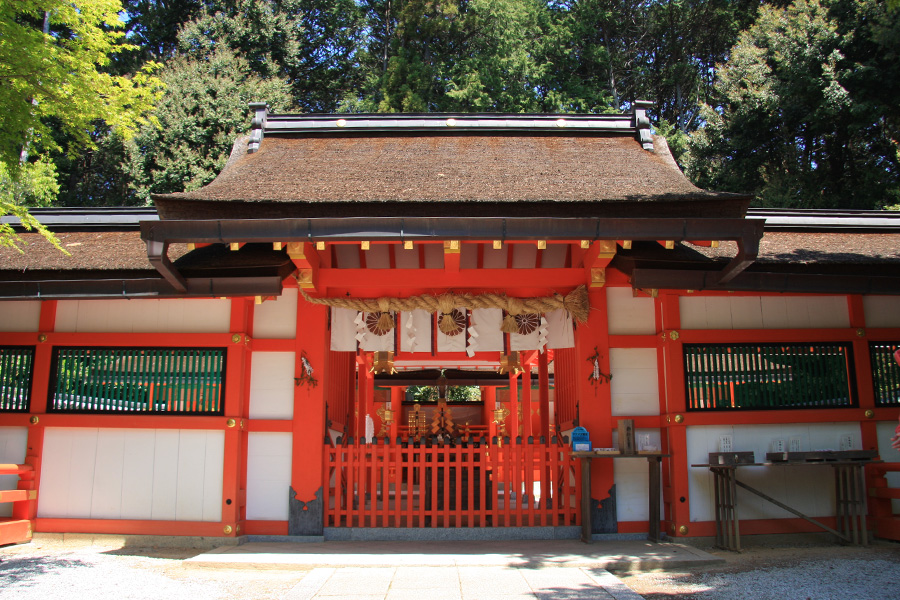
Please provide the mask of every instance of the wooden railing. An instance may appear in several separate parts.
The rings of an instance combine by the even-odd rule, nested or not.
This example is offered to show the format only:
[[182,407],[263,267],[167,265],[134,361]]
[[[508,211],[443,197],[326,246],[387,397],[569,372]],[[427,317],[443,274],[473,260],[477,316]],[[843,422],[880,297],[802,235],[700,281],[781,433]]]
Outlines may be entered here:
[[580,526],[580,461],[571,457],[569,447],[557,445],[555,438],[550,444],[519,443],[489,444],[483,438],[477,443],[386,444],[383,439],[374,443],[352,443],[325,448],[325,527],[447,527]]
[[0,518],[0,546],[28,541],[32,539],[32,520],[35,514],[36,494],[34,487],[34,471],[32,466],[27,464],[0,464],[0,475],[19,475],[19,481],[16,490],[0,490],[0,503],[13,503],[12,518]]

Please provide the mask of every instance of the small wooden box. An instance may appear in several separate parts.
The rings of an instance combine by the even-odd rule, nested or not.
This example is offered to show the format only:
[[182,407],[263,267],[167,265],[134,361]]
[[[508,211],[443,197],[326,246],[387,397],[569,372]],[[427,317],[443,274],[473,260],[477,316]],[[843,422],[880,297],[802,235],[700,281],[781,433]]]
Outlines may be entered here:
[[619,448],[620,452],[625,455],[632,455],[636,454],[634,423],[633,419],[620,419],[617,424]]
[[740,451],[738,452],[724,452],[708,453],[709,465],[726,465],[747,464],[751,464],[755,462],[754,451]]

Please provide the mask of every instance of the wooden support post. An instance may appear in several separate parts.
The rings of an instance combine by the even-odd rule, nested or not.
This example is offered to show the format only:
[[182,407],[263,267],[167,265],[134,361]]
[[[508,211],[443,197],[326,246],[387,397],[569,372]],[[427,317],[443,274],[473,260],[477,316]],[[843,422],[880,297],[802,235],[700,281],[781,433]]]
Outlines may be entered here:
[[324,522],[323,483],[324,442],[326,434],[325,395],[332,373],[327,370],[326,355],[328,351],[327,307],[299,300],[297,310],[298,332],[296,342],[295,378],[303,373],[302,357],[305,356],[318,382],[316,386],[306,383],[295,385],[292,428],[292,466],[288,529],[289,535],[322,535]]
[[519,379],[518,375],[511,372],[509,376],[509,408],[510,414],[507,420],[507,433],[513,442],[519,434],[519,412],[518,383]]
[[683,351],[680,333],[680,313],[679,296],[675,293],[663,293],[660,303],[662,331],[660,335],[664,365],[666,414],[664,425],[668,446],[668,463],[670,510],[669,518],[670,522],[669,534],[673,536],[686,534],[690,518],[689,473],[686,424],[685,420],[686,406],[684,379],[684,366]]
[[368,363],[365,352],[357,355],[356,363],[357,365],[357,386],[353,413],[354,415],[354,426],[352,429],[352,434],[357,440],[365,435],[365,419],[368,389]]
[[538,354],[539,409],[540,411],[540,427],[539,436],[544,437],[549,443],[550,415],[549,392],[549,377],[548,356],[546,351]]
[[393,411],[393,421],[390,427],[390,438],[392,442],[395,440],[398,434],[398,424],[402,417],[402,403],[406,393],[406,387],[391,387],[390,409]]
[[532,366],[529,362],[524,365],[525,370],[522,374],[521,378],[522,382],[522,396],[521,401],[523,418],[520,434],[525,442],[528,437],[533,435],[532,420],[532,395],[531,374]]
[[488,424],[489,428],[488,433],[488,441],[497,434],[497,426],[493,421],[494,417],[493,412],[496,407],[496,387],[491,386],[485,388],[483,393],[484,405],[484,422]]
[[223,536],[232,537],[240,535],[241,523],[242,495],[241,486],[245,438],[243,417],[245,410],[246,387],[250,364],[249,335],[253,316],[253,300],[245,298],[232,298],[231,303],[230,332],[233,336],[226,350],[226,381],[224,403],[224,441],[222,513]]
[[[607,332],[607,297],[604,289],[590,290],[589,296],[591,309],[588,323],[579,325],[576,331],[576,352],[574,370],[576,392],[579,403],[580,420],[579,424],[587,429],[594,447],[612,447],[611,396],[609,382],[603,379],[592,380],[593,367],[592,356],[598,355],[600,372],[609,373],[609,344]],[[614,486],[614,468],[606,461],[591,461],[591,509],[596,511],[598,518],[593,520],[594,533],[617,533],[617,521],[614,502],[605,502]]]

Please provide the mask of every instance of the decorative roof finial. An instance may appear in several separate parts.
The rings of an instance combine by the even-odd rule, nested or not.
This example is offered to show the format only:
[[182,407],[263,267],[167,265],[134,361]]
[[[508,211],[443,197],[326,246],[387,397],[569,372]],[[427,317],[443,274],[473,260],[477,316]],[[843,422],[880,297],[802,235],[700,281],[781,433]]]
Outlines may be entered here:
[[652,151],[654,148],[649,119],[647,115],[647,110],[655,104],[650,101],[637,100],[633,102],[634,124],[637,139],[645,150]]
[[250,140],[248,146],[248,153],[255,153],[259,148],[264,136],[264,129],[266,124],[268,113],[268,105],[264,102],[253,102],[248,105],[254,114],[251,124],[251,129]]

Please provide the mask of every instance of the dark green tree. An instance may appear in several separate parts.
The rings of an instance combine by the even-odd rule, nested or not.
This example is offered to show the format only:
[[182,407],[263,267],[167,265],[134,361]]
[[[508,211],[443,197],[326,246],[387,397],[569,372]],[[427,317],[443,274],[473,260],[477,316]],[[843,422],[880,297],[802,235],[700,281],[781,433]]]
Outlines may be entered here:
[[[890,130],[890,111],[879,107],[877,95],[859,82],[867,74],[857,75],[861,65],[876,63],[870,51],[858,51],[867,28],[857,27],[852,36],[842,35],[837,21],[819,0],[798,0],[785,9],[764,7],[755,25],[742,34],[727,63],[720,68],[715,88],[719,98],[717,104],[704,106],[705,127],[693,137],[690,173],[702,187],[756,193],[760,205],[812,208],[873,208],[898,202],[898,148]],[[847,51],[858,52],[856,60],[849,59]],[[874,0],[867,0],[860,5],[876,6]]]
[[156,110],[159,127],[144,127],[126,146],[130,186],[136,202],[148,203],[150,193],[165,193],[195,189],[211,181],[222,169],[236,138],[248,129],[250,121],[249,102],[266,100],[275,111],[287,109],[291,101],[288,83],[282,79],[264,79],[251,74],[247,61],[224,47],[211,52],[201,60],[178,54],[169,61],[160,76],[166,86],[166,91]]

